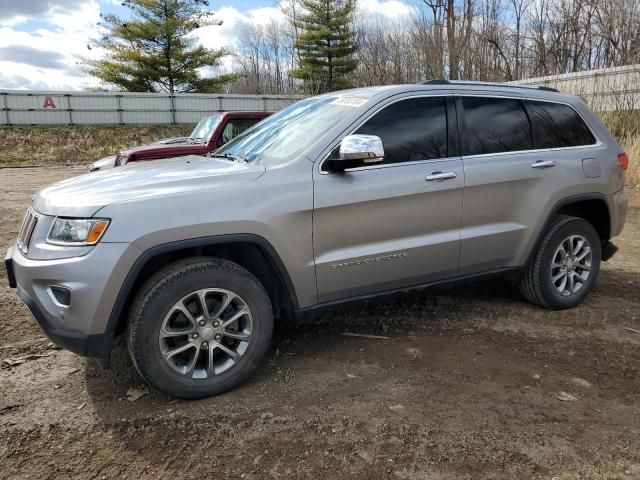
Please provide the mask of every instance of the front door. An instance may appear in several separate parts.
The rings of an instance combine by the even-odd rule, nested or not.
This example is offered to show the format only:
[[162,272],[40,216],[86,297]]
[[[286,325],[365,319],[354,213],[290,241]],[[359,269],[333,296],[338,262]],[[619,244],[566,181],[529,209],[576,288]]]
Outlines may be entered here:
[[404,287],[447,278],[455,275],[458,267],[464,172],[460,157],[450,157],[445,96],[432,96],[403,99],[390,104],[373,115],[353,133],[377,135],[381,138],[385,149],[385,159],[382,163],[352,168],[342,173],[328,173],[319,168],[314,173],[314,210],[313,227],[315,259],[319,302],[324,302]]

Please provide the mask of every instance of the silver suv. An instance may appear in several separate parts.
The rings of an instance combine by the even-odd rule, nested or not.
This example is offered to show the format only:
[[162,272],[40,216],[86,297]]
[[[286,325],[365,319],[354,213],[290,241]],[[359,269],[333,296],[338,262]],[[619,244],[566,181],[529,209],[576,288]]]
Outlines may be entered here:
[[5,257],[9,280],[46,334],[58,345],[108,365],[114,335],[126,334],[132,360],[143,379],[158,389],[178,398],[195,398],[216,394],[234,387],[251,373],[268,350],[275,319],[311,319],[319,310],[346,302],[493,274],[515,274],[524,298],[548,309],[576,307],[594,286],[600,265],[617,250],[609,241],[622,230],[626,211],[623,176],[629,160],[609,132],[580,99],[543,88],[457,82],[429,82],[422,85],[387,86],[343,91],[302,100],[257,124],[213,154],[134,164],[115,170],[87,174],[45,188],[34,197],[16,242]]

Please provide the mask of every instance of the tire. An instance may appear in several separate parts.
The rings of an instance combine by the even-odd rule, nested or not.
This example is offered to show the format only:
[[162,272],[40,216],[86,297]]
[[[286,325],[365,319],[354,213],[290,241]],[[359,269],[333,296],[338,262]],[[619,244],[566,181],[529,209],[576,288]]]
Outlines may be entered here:
[[[559,215],[547,231],[537,247],[532,261],[528,264],[519,284],[519,290],[526,299],[535,304],[553,310],[573,308],[584,300],[595,284],[599,271],[601,260],[601,241],[598,234],[590,223],[581,218]],[[563,251],[575,250],[580,244],[580,238],[587,241],[577,255],[570,254],[563,257]],[[577,260],[589,249],[583,260]],[[574,277],[572,285],[569,277]],[[562,279],[566,279],[564,286]],[[576,258],[575,262],[571,257]]]
[[265,356],[270,344],[273,328],[273,316],[270,299],[260,282],[247,270],[232,262],[210,258],[196,258],[177,262],[166,267],[151,277],[140,290],[130,309],[128,328],[128,344],[130,356],[139,374],[147,383],[170,396],[185,399],[195,399],[219,394],[234,388],[248,377]]

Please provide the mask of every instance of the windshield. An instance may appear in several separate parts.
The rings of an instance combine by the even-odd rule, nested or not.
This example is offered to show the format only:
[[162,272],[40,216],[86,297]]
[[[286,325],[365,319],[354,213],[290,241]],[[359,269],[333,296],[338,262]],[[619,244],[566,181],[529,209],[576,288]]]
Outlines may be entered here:
[[214,131],[220,120],[220,117],[217,115],[210,115],[201,119],[192,132],[189,138],[196,141],[208,141]]
[[275,163],[287,161],[310,146],[332,127],[347,113],[367,100],[359,98],[357,104],[341,101],[336,97],[316,97],[300,101],[269,117],[241,135],[232,140],[217,152],[241,157],[250,162],[260,159]]

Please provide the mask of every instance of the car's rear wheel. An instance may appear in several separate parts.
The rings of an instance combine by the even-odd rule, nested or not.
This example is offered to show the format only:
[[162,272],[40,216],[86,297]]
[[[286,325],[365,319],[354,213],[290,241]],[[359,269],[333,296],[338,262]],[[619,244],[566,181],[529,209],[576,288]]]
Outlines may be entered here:
[[130,311],[129,328],[129,349],[133,362],[141,376],[151,385],[174,397],[190,399],[219,394],[236,386],[250,375],[267,351],[273,330],[273,317],[269,297],[260,283],[251,273],[238,265],[228,261],[212,259],[194,259],[173,264],[154,275],[140,291]]
[[592,225],[585,220],[575,217],[562,216],[557,218],[545,234],[536,251],[533,259],[527,267],[519,286],[524,297],[535,304],[552,309],[565,309],[574,307],[583,301],[595,284],[599,271],[601,259],[601,244],[599,236]]

